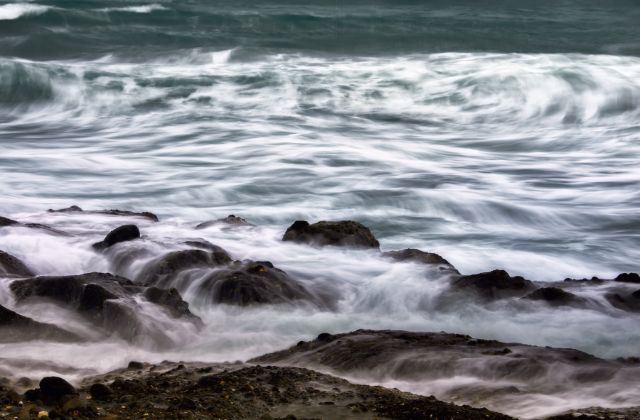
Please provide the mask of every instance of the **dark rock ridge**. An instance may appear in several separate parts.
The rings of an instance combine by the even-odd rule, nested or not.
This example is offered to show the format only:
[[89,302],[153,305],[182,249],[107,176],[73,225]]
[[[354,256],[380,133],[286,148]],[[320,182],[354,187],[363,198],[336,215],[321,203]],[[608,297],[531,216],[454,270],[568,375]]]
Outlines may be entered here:
[[53,325],[39,322],[10,310],[0,305],[0,343],[19,342],[37,340],[44,340],[66,342],[81,341],[80,337],[75,334]]
[[[422,419],[485,420],[508,420],[510,417],[484,409],[457,405],[440,401],[433,397],[426,397],[384,388],[353,384],[343,379],[301,368],[266,366],[251,366],[244,364],[213,364],[165,362],[134,371],[123,369],[87,379],[76,391],[79,395],[66,393],[71,392],[72,386],[55,386],[56,397],[42,401],[42,392],[37,392],[39,398],[21,405],[17,403],[26,399],[0,386],[0,409],[0,417],[15,418],[21,413],[33,414],[34,419],[40,411],[48,411],[50,418],[72,417],[82,419],[104,418],[159,419],[309,419],[382,419],[413,420]],[[93,398],[85,398],[89,392]]]
[[391,251],[381,253],[385,257],[390,258],[396,261],[403,262],[407,261],[430,265],[436,265],[440,266],[440,269],[453,272],[459,274],[458,270],[445,259],[438,254],[427,252],[417,249],[408,248],[403,250]]
[[71,207],[60,209],[49,209],[48,212],[51,213],[72,213],[95,214],[108,215],[112,216],[133,217],[140,217],[145,218],[154,222],[158,222],[159,218],[155,214],[146,211],[142,212],[138,212],[123,210],[112,209],[106,210],[92,210],[86,211],[76,205],[69,206]]
[[17,227],[22,227],[34,229],[43,230],[49,233],[57,235],[66,236],[70,236],[67,233],[43,224],[35,223],[23,223],[7,218],[0,216],[0,227],[10,227],[8,226]]
[[631,312],[640,312],[640,290],[630,293],[622,291],[608,293],[604,296],[610,304],[618,309]]
[[125,278],[103,273],[89,273],[75,276],[39,277],[11,282],[10,288],[19,303],[35,298],[50,300],[74,310],[87,319],[110,333],[117,333],[128,341],[147,335],[158,337],[159,342],[167,344],[163,331],[148,330],[148,322],[142,322],[141,314],[138,305],[133,297],[141,294],[146,300],[163,308],[169,316],[188,320],[200,326],[202,321],[188,310],[188,304],[184,302],[176,290],[154,290],[135,285]]
[[140,238],[140,232],[137,226],[133,225],[124,225],[115,229],[108,233],[103,241],[93,244],[93,248],[97,250],[103,250],[108,248],[118,243],[135,240]]
[[136,280],[140,283],[163,287],[167,287],[172,285],[175,279],[176,275],[186,270],[197,268],[214,268],[231,262],[232,260],[228,253],[220,247],[202,241],[203,246],[209,245],[207,250],[201,249],[194,249],[175,251],[166,254],[147,263]]
[[16,257],[10,254],[0,250],[0,275],[4,275],[22,277],[30,277],[35,275],[23,262]]
[[306,221],[295,221],[286,231],[282,240],[300,243],[305,243],[320,246],[341,246],[357,248],[373,248],[378,249],[380,245],[378,241],[367,227],[355,221],[323,221],[312,224]]
[[288,303],[298,301],[320,304],[318,300],[303,286],[293,279],[285,272],[275,267],[270,261],[237,261],[229,265],[214,271],[207,275],[199,286],[203,296],[207,296],[210,302],[245,306],[257,304],[273,304]]
[[618,282],[633,283],[640,284],[640,275],[636,273],[622,273],[615,278],[615,281]]
[[[458,377],[467,378],[464,384],[442,382],[437,397],[470,403],[481,401],[489,407],[499,407],[504,402],[530,394],[537,398],[540,394],[557,395],[582,389],[587,390],[596,385],[607,385],[617,389],[637,386],[640,368],[598,358],[577,350],[534,346],[490,340],[475,339],[467,335],[440,333],[416,333],[401,331],[381,331],[360,330],[349,333],[333,335],[323,334],[313,341],[299,343],[289,349],[257,357],[248,362],[258,364],[272,364],[310,368],[369,381],[399,380],[404,381],[430,381]],[[499,384],[510,383],[508,387]]]
[[454,289],[461,290],[473,291],[483,298],[490,300],[512,297],[520,297],[537,288],[534,283],[519,276],[512,277],[505,270],[493,270],[493,271],[459,277],[453,280],[451,284]]
[[525,299],[539,301],[544,301],[553,306],[561,306],[565,305],[574,306],[580,306],[586,304],[586,299],[579,297],[572,293],[556,287],[543,287],[523,297]]
[[245,219],[241,217],[234,215],[230,215],[224,218],[205,222],[199,224],[194,228],[199,229],[204,229],[212,226],[219,225],[225,225],[235,227],[254,227],[255,225],[249,222]]

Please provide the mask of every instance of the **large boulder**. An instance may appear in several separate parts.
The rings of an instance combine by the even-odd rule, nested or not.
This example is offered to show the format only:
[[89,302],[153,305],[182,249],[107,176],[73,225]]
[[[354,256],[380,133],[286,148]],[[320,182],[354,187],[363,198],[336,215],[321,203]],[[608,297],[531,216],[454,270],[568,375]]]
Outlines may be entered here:
[[41,340],[67,342],[81,341],[80,337],[75,334],[53,325],[39,322],[25,316],[19,314],[0,305],[0,343],[19,342],[26,341]]
[[493,270],[493,271],[460,277],[453,280],[451,284],[453,289],[464,291],[470,291],[485,299],[491,300],[509,297],[521,297],[530,292],[536,289],[536,286],[530,281],[518,276],[513,277],[503,270]]
[[0,276],[2,275],[22,277],[30,277],[35,275],[23,262],[14,256],[1,250],[0,251]]
[[93,244],[93,248],[97,250],[103,250],[108,248],[118,243],[135,240],[140,238],[140,232],[137,226],[133,225],[124,225],[115,229],[108,233],[103,241]]
[[135,285],[128,279],[105,273],[90,273],[82,275],[51,277],[38,277],[11,282],[10,288],[19,304],[29,299],[47,299],[73,310],[95,325],[101,328],[108,334],[115,333],[128,340],[133,340],[140,337],[144,339],[145,334],[156,337],[158,341],[164,344],[169,342],[160,326],[154,327],[154,320],[146,318],[140,306],[139,297],[162,308],[167,315],[173,318],[180,318],[200,326],[202,321],[188,310],[188,304],[184,302],[177,291],[169,291],[153,290],[149,293],[146,287]]
[[[163,287],[168,287],[172,286],[176,275],[184,271],[199,268],[214,268],[231,262],[232,260],[228,253],[223,249],[212,244],[211,243],[209,249],[193,249],[174,251],[166,254],[147,263],[137,278],[137,282],[142,284]],[[204,245],[209,243],[202,242]]]
[[51,213],[72,213],[95,214],[126,217],[139,217],[147,219],[155,222],[159,221],[158,217],[154,214],[146,211],[142,212],[138,212],[125,210],[112,209],[106,210],[92,210],[86,211],[76,205],[69,206],[71,207],[60,209],[49,209],[48,212]]
[[213,226],[218,226],[220,225],[230,227],[254,227],[255,225],[249,222],[245,219],[241,217],[234,215],[230,215],[224,218],[213,220],[205,222],[199,224],[194,228],[199,229],[204,229]]
[[423,251],[418,249],[408,248],[401,250],[384,252],[382,256],[401,262],[413,262],[428,265],[437,265],[441,270],[450,271],[455,273],[459,273],[456,268],[445,259],[437,254]]
[[208,300],[214,303],[220,303],[245,306],[259,304],[277,304],[298,301],[317,303],[316,298],[303,286],[294,280],[285,272],[275,267],[269,261],[244,261],[234,263],[221,269],[211,272],[200,285],[201,290],[200,295],[208,296]]
[[287,229],[282,239],[284,241],[290,241],[300,243],[305,243],[320,246],[325,246],[329,245],[350,247],[357,248],[373,248],[378,249],[380,245],[378,241],[367,227],[355,221],[323,221],[311,224],[306,221],[296,221]]

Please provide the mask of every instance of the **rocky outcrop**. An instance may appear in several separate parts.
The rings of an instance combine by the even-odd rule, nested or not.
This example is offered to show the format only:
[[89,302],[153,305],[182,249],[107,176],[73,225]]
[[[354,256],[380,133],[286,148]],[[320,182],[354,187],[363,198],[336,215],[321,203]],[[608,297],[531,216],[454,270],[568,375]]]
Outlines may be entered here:
[[53,325],[39,322],[19,314],[0,305],[0,343],[19,342],[25,341],[40,340],[57,341],[64,342],[81,341],[81,338],[75,334]]
[[583,306],[587,303],[586,299],[580,297],[557,287],[543,287],[523,297],[523,299],[538,301],[543,301],[553,306]]
[[86,319],[110,333],[116,333],[129,341],[148,335],[153,338],[154,334],[162,343],[166,338],[161,331],[147,329],[153,320],[148,319],[142,323],[142,312],[135,297],[140,296],[150,303],[162,307],[170,317],[181,318],[200,325],[201,321],[188,310],[188,305],[175,290],[164,291],[135,285],[125,278],[103,273],[90,273],[76,276],[38,277],[11,282],[10,288],[19,304],[29,299],[46,299],[76,311]]
[[371,248],[378,249],[380,245],[378,241],[367,227],[355,221],[323,221],[311,224],[306,221],[295,221],[286,231],[282,240],[309,244],[319,246],[340,246],[358,248]]
[[621,273],[614,279],[616,282],[631,283],[640,284],[640,275],[636,273]]
[[210,273],[199,285],[201,296],[208,296],[209,302],[244,306],[260,304],[272,304],[289,303],[298,301],[302,302],[319,303],[317,299],[303,286],[293,279],[285,272],[277,268],[271,263],[267,261],[236,261],[230,265]]
[[36,275],[23,262],[16,257],[10,254],[0,250],[0,276],[30,277]]
[[125,210],[110,209],[108,210],[92,210],[86,211],[76,205],[69,206],[71,207],[60,209],[49,209],[48,212],[51,213],[71,213],[96,214],[113,216],[128,217],[138,217],[147,219],[154,222],[158,222],[159,218],[155,214],[146,211],[142,212],[137,212]]
[[170,287],[174,282],[176,276],[183,271],[199,268],[215,268],[231,262],[232,260],[228,253],[220,247],[202,241],[203,246],[210,245],[205,249],[194,249],[175,251],[166,254],[147,263],[136,280],[138,283],[163,287]]
[[124,225],[115,229],[108,233],[103,241],[93,244],[93,248],[97,250],[104,250],[118,243],[135,240],[140,238],[140,232],[137,226],[133,225]]
[[220,225],[230,227],[254,227],[255,225],[249,222],[245,219],[241,217],[234,215],[230,215],[224,218],[205,222],[199,224],[194,228],[199,229],[204,229],[209,227],[214,226]]
[[438,254],[427,252],[417,249],[408,248],[406,249],[394,251],[390,251],[382,253],[383,256],[400,262],[412,262],[429,265],[437,265],[442,270],[448,271],[459,274],[456,268],[445,259]]
[[536,286],[530,281],[518,276],[513,277],[503,270],[492,270],[494,271],[459,277],[451,282],[453,290],[469,291],[487,300],[492,300],[513,297],[521,297],[536,289]]

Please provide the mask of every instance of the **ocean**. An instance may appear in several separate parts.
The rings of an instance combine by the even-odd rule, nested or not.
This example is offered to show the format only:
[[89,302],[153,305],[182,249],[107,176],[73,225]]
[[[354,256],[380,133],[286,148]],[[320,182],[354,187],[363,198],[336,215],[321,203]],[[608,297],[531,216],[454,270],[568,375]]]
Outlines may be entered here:
[[[0,4],[0,216],[64,228],[76,236],[60,237],[21,228],[0,232],[0,248],[29,262],[38,274],[61,275],[114,270],[113,262],[91,251],[89,245],[120,223],[112,218],[45,213],[47,209],[77,205],[87,209],[115,208],[155,212],[162,223],[138,223],[144,235],[156,241],[154,256],[179,246],[179,238],[203,237],[241,258],[268,260],[312,286],[342,295],[337,311],[236,308],[203,305],[193,293],[184,297],[205,321],[208,330],[194,339],[175,333],[186,345],[168,353],[116,341],[87,344],[79,355],[71,343],[39,348],[23,342],[4,346],[2,357],[26,355],[108,371],[133,358],[152,360],[243,360],[319,334],[369,328],[459,332],[485,338],[575,348],[606,357],[637,355],[640,340],[636,319],[577,309],[520,313],[462,305],[459,312],[438,313],[429,303],[443,287],[439,276],[428,277],[414,264],[394,264],[366,251],[306,248],[280,242],[283,232],[294,220],[357,220],[372,229],[384,249],[417,248],[439,253],[466,275],[498,268],[540,282],[597,276],[605,279],[640,268],[640,4],[637,0],[333,1],[246,1],[40,0]],[[257,230],[192,229],[197,223],[230,215],[240,215],[258,226]],[[31,310],[53,320],[67,316],[48,307]],[[0,304],[13,305],[5,281]],[[118,272],[135,277],[141,264]],[[510,413],[520,416],[532,407],[517,406]]]

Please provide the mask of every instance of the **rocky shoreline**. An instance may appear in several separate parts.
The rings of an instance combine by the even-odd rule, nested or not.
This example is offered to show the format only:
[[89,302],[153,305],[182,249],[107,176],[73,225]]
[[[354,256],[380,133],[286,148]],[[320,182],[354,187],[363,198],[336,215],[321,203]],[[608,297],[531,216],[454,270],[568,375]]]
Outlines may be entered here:
[[[3,357],[1,350],[0,383],[0,417],[14,418],[290,418],[506,419],[511,417],[481,407],[502,407],[518,395],[564,394],[571,389],[584,389],[586,400],[607,385],[640,387],[640,359],[634,357],[607,361],[579,351],[478,339],[460,334],[361,330],[340,334],[321,334],[315,341],[301,341],[289,349],[256,357],[245,363],[225,364],[166,362],[154,364],[132,362],[127,368],[100,375],[79,374],[84,379],[74,387],[63,378],[47,377],[34,386],[38,378],[15,378],[11,367],[28,361]],[[116,210],[85,211],[77,206],[47,212],[62,217],[95,216],[127,219],[128,223],[119,225],[86,249],[110,262],[110,272],[76,273],[72,275],[38,275],[27,258],[20,259],[0,246],[0,275],[7,289],[0,305],[0,343],[28,342],[93,343],[116,337],[135,346],[150,346],[155,350],[176,349],[181,341],[167,326],[197,335],[206,325],[183,298],[187,294],[203,306],[227,305],[240,308],[290,305],[328,312],[336,310],[340,298],[334,292],[311,288],[269,261],[239,259],[225,249],[202,238],[179,239],[180,249],[152,253],[153,242],[135,222],[160,223],[153,213]],[[625,272],[612,279],[568,279],[538,283],[500,270],[464,275],[439,254],[415,249],[383,251],[371,230],[356,221],[295,221],[284,233],[281,241],[318,248],[342,247],[379,253],[379,259],[419,265],[442,278],[442,290],[431,303],[440,313],[455,313],[462,301],[490,309],[498,307],[523,312],[557,309],[584,310],[619,317],[637,317],[640,312],[640,275]],[[474,382],[440,387],[437,399],[391,389],[348,382],[343,377],[359,383],[425,382],[465,376],[473,372]],[[27,315],[30,306],[45,303],[67,313],[85,327],[77,328],[42,321]],[[24,222],[0,216],[0,236],[5,229],[32,229],[46,235],[73,237],[76,233],[43,223]],[[193,229],[256,229],[255,224],[232,214],[226,218],[200,223]],[[577,418],[637,419],[638,409],[611,410],[595,408],[580,413]],[[556,418],[575,418],[568,413]],[[131,266],[139,267],[132,276]]]

